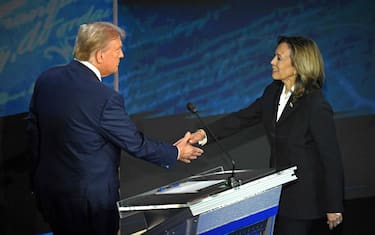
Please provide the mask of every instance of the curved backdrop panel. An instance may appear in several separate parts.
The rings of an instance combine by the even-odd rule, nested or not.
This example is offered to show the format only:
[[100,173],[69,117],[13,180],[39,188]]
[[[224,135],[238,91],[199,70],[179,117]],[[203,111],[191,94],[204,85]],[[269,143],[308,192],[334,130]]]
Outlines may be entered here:
[[119,1],[119,23],[127,32],[125,47],[126,58],[122,61],[120,69],[120,90],[125,97],[129,113],[136,114],[147,113],[147,118],[159,117],[187,112],[185,106],[188,101],[195,103],[199,108],[203,116],[223,114],[240,109],[257,98],[272,79],[270,61],[274,54],[275,43],[279,35],[303,35],[313,38],[318,44],[325,60],[326,72],[325,92],[335,111],[342,116],[353,116],[375,113],[375,79],[371,79],[375,74],[374,58],[375,16],[375,4],[371,1],[273,1],[243,1],[239,0],[225,1],[200,1],[192,3],[188,1]]
[[69,62],[72,58],[72,49],[77,31],[80,24],[98,20],[112,21],[112,0],[79,1],[73,0],[30,0],[18,1],[6,0],[0,2],[0,32],[2,36],[0,38],[0,116],[11,115],[24,112],[28,110],[28,105],[36,78],[41,72],[54,65],[63,64]]

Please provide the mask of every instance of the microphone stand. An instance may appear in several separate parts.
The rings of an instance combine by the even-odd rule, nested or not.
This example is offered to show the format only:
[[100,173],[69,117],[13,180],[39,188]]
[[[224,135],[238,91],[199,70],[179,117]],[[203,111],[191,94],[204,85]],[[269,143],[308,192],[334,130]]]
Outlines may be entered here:
[[226,156],[230,161],[232,166],[231,173],[231,177],[230,175],[227,179],[227,185],[233,188],[234,187],[241,185],[241,180],[236,179],[235,174],[235,162],[228,152],[223,148],[216,136],[205,123],[201,117],[200,116],[197,109],[195,108],[194,104],[190,103],[187,103],[187,108],[190,112],[194,114],[203,126],[213,138],[215,143],[216,143],[219,148]]

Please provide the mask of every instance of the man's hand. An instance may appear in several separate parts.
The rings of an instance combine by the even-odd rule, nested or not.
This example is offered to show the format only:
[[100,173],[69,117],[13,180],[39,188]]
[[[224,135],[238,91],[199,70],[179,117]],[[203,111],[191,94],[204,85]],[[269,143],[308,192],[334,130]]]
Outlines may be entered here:
[[203,154],[203,150],[199,148],[192,146],[190,142],[189,142],[191,138],[192,134],[190,132],[186,132],[184,137],[179,140],[174,144],[179,150],[179,155],[177,159],[181,161],[186,163],[190,163],[192,159],[193,160],[198,158],[197,157],[202,155]]
[[330,230],[331,228],[331,230],[337,226],[343,221],[343,217],[341,213],[327,213],[327,223],[329,227]]

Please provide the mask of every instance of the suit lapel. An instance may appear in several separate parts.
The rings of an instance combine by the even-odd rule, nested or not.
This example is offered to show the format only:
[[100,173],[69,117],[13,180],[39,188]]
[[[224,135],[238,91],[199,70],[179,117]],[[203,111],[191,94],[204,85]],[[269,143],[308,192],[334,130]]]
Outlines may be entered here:
[[277,123],[278,124],[284,121],[290,114],[294,112],[299,104],[299,102],[292,102],[292,98],[294,97],[290,96],[286,105]]

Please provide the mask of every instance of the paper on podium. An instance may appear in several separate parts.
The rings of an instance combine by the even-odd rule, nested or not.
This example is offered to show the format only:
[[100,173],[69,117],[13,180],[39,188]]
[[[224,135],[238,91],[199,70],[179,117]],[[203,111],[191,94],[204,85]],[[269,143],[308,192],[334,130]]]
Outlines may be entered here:
[[176,184],[172,184],[164,187],[159,188],[159,190],[154,194],[177,194],[192,193],[196,193],[200,190],[207,187],[218,184],[218,183],[225,182],[225,180],[205,180],[203,181],[189,181]]

